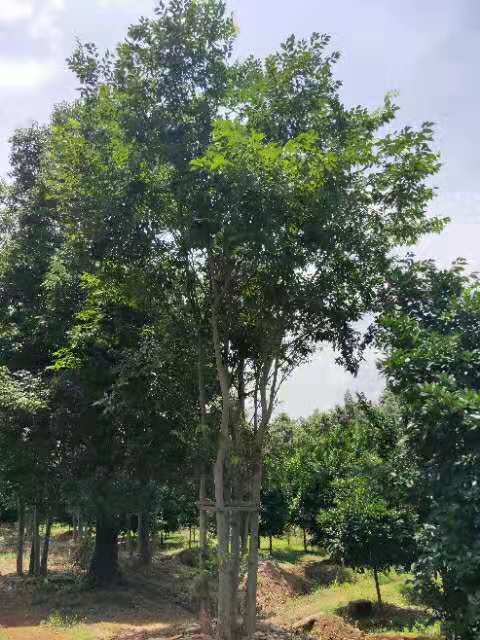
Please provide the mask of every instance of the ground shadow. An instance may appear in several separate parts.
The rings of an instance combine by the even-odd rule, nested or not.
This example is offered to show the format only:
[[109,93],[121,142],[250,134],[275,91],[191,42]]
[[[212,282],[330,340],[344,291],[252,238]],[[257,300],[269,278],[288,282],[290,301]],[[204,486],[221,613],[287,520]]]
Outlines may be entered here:
[[167,557],[148,569],[129,567],[122,584],[108,589],[89,589],[79,575],[73,573],[50,571],[47,579],[26,577],[19,578],[12,574],[0,575],[0,626],[9,627],[35,626],[44,623],[53,615],[66,619],[72,618],[87,624],[106,623],[113,622],[118,624],[133,625],[143,624],[148,625],[160,624],[166,627],[174,627],[194,619],[186,577],[181,575],[183,570],[174,560]]
[[331,560],[325,559],[319,561],[313,561],[306,564],[304,570],[306,579],[311,583],[313,588],[324,587],[328,587],[334,584],[340,584],[352,582],[355,578],[354,574],[351,570],[340,565],[331,562]]
[[431,617],[426,611],[411,607],[402,607],[392,604],[386,603],[382,606],[374,605],[373,610],[373,614],[367,617],[353,616],[351,604],[337,609],[335,613],[341,617],[347,622],[355,625],[363,631],[367,632],[386,631],[411,631],[428,626],[432,621]]
[[318,550],[310,550],[306,552],[302,550],[297,550],[285,548],[284,549],[274,550],[272,554],[269,554],[268,550],[262,549],[260,552],[261,557],[266,560],[276,560],[280,562],[287,562],[292,564],[296,564],[304,559],[306,555],[311,556],[316,556],[320,558],[324,557],[324,553]]

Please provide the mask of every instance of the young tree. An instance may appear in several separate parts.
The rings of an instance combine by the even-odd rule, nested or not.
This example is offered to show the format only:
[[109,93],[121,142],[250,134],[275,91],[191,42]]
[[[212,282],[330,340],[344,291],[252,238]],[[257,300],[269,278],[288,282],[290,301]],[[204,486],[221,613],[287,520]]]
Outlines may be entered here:
[[378,492],[371,488],[371,478],[352,478],[336,484],[336,494],[333,508],[319,514],[318,522],[323,532],[323,539],[332,557],[357,571],[371,570],[374,578],[379,606],[383,606],[378,574],[394,568],[408,570],[415,558],[415,530],[416,520],[413,510],[393,506]]

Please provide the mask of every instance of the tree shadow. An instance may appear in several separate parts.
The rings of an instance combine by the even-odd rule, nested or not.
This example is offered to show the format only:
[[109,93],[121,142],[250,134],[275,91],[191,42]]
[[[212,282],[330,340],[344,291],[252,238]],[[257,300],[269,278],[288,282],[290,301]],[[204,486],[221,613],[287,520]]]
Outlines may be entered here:
[[297,550],[285,548],[276,550],[274,549],[272,554],[270,555],[268,551],[263,549],[259,552],[262,558],[267,560],[270,559],[292,564],[296,564],[302,561],[306,555],[311,556],[316,556],[321,558],[325,555],[321,552],[316,550],[310,550],[306,552],[302,550]]
[[382,631],[407,631],[421,630],[427,627],[433,622],[430,614],[424,610],[411,607],[401,607],[390,603],[386,603],[381,606],[377,604],[373,605],[373,613],[367,617],[353,615],[352,612],[351,602],[347,605],[336,609],[335,613],[349,623],[368,633]]
[[0,576],[0,625],[7,627],[25,627],[41,625],[53,616],[63,619],[73,618],[85,624],[112,623],[127,625],[159,625],[173,631],[180,625],[194,620],[189,598],[188,586],[191,581],[188,571],[172,559],[164,558],[149,569],[128,567],[123,583],[107,589],[92,589],[87,587],[82,577],[67,571],[50,571],[47,578],[16,577],[13,573]]
[[355,578],[353,571],[338,564],[334,563],[327,559],[324,559],[318,562],[315,561],[307,563],[304,570],[306,579],[310,582],[314,588],[321,587],[327,587],[336,584],[342,584],[352,582],[356,579]]

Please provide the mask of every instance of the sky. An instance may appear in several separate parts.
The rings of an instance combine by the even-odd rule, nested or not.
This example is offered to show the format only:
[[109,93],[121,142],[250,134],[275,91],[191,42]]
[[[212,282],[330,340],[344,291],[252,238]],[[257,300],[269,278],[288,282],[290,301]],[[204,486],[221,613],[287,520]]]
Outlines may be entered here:
[[[480,84],[478,80],[478,61],[480,57],[480,0],[337,0],[333,3],[319,0],[228,0],[228,7],[234,14],[240,32],[234,54],[240,57],[251,54],[263,56],[275,50],[290,33],[305,37],[314,31],[332,35],[332,47],[343,54],[337,66],[337,77],[343,81],[342,94],[346,103],[377,107],[387,91],[398,91],[399,125],[416,125],[428,119],[436,124],[436,146],[442,157],[442,170],[435,180],[437,195],[430,208],[431,213],[448,216],[452,221],[441,235],[424,238],[415,249],[419,257],[436,259],[443,267],[459,256],[467,258],[472,269],[480,269],[480,125]],[[128,25],[153,12],[154,0],[0,0],[0,175],[8,171],[8,139],[16,127],[28,126],[32,121],[47,122],[53,105],[75,97],[77,84],[64,63],[78,39],[95,42],[100,49],[111,48],[124,38]],[[347,390],[363,392],[372,399],[378,398],[384,386],[375,364],[379,354],[368,353],[356,379],[335,364],[335,355],[326,347],[308,364],[299,369],[284,386],[280,398],[280,409],[294,416],[302,416],[339,404]]]

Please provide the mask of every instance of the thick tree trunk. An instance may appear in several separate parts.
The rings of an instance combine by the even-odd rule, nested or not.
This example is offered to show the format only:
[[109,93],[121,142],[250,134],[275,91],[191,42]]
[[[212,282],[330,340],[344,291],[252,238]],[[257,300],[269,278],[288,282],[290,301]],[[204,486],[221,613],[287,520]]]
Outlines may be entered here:
[[46,576],[48,572],[48,559],[49,553],[51,532],[52,526],[52,519],[50,515],[47,518],[45,534],[42,551],[40,569],[40,573],[42,576]]
[[110,519],[105,517],[99,517],[97,521],[94,553],[89,567],[88,576],[91,582],[99,586],[106,586],[119,580],[120,574],[118,563],[118,528],[114,522]]
[[381,608],[383,605],[381,593],[379,581],[378,571],[374,568],[373,573],[374,578],[378,604]]
[[149,531],[149,522],[150,520],[148,512],[145,511],[138,514],[138,528],[139,550],[139,561],[144,566],[150,566],[152,559],[152,555]]
[[17,545],[16,568],[16,572],[17,576],[23,576],[23,561],[24,549],[25,527],[25,506],[23,500],[19,497],[17,500],[17,515],[18,519],[17,534]]

